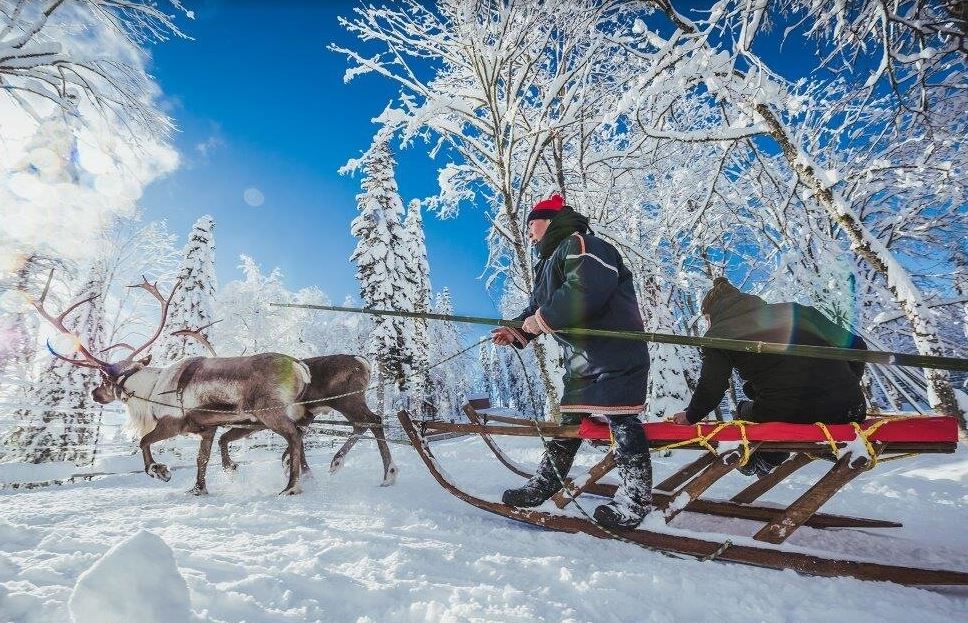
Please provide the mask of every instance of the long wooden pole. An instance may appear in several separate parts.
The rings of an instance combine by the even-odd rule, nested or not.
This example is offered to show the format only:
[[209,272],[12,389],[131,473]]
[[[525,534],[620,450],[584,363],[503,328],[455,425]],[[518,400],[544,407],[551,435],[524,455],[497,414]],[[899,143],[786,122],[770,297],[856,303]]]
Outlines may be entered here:
[[[564,335],[614,338],[711,348],[730,351],[788,355],[824,359],[862,362],[885,365],[968,371],[968,359],[822,346],[791,344],[722,338],[698,337],[650,332],[609,330],[582,328],[563,328],[555,331]],[[271,303],[277,307],[298,308],[338,312],[425,319],[517,328],[521,328],[523,323],[519,321],[482,317],[411,312],[365,308],[303,304]]]

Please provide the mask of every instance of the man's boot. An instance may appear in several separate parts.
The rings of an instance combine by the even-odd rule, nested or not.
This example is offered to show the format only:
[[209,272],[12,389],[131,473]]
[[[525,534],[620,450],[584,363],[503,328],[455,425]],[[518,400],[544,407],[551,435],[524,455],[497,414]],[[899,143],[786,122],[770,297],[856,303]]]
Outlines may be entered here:
[[652,509],[652,473],[650,456],[647,451],[635,455],[617,458],[616,463],[621,482],[612,501],[597,507],[594,513],[594,519],[604,527],[615,529],[634,529]]
[[506,490],[502,497],[503,503],[514,507],[537,507],[554,495],[563,485],[558,476],[565,477],[570,469],[581,443],[581,439],[553,439],[547,444],[544,456],[535,474],[520,488]]
[[751,454],[747,464],[736,468],[743,475],[760,477],[768,474],[790,457],[790,452],[756,450]]

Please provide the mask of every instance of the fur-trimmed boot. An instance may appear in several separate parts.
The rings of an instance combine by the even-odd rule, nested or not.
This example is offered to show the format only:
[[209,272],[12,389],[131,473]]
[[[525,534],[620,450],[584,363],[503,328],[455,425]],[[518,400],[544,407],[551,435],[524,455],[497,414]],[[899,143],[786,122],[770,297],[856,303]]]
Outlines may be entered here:
[[548,443],[542,460],[535,474],[520,488],[506,490],[502,497],[503,503],[515,507],[534,507],[538,506],[553,496],[563,485],[558,476],[565,477],[570,469],[581,443],[581,439],[553,439]]
[[652,469],[648,451],[627,457],[617,457],[616,462],[621,482],[612,501],[597,507],[594,513],[594,519],[604,527],[615,529],[632,529],[638,526],[646,515],[652,510]]

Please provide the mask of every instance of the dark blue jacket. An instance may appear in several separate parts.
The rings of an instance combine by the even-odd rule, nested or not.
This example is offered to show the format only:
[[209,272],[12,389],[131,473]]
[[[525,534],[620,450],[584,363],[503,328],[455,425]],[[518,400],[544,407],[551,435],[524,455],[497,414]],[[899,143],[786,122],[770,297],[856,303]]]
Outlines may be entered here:
[[[548,329],[575,328],[644,331],[643,323],[635,293],[631,274],[615,247],[593,235],[576,233],[564,239],[550,257],[540,260],[536,267],[535,286],[528,306],[515,320],[522,320],[536,313],[540,324]],[[617,338],[587,337],[553,333],[563,347],[566,372],[564,379],[565,392],[561,402],[561,413],[639,414],[646,402],[649,358],[646,342]],[[537,336],[521,331],[521,335],[528,341]]]

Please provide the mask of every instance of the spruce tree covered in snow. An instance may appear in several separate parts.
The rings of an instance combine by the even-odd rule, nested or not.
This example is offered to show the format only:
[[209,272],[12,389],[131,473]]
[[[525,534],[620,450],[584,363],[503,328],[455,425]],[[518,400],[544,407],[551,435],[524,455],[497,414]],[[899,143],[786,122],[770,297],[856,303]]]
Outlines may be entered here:
[[[24,383],[33,379],[33,361],[37,350],[38,332],[41,320],[34,309],[24,301],[21,292],[40,292],[51,270],[55,270],[56,283],[70,272],[66,263],[56,258],[35,253],[23,258],[22,262],[7,274],[0,273],[0,384],[9,379]],[[11,393],[4,388],[3,394]]]
[[190,356],[210,355],[205,347],[193,338],[170,335],[174,331],[186,328],[196,329],[208,325],[214,321],[215,294],[217,289],[214,255],[215,247],[214,234],[215,220],[206,214],[195,222],[184,249],[183,259],[178,276],[179,289],[171,303],[162,339],[153,350],[159,358],[158,363],[165,365]]
[[[461,408],[464,403],[472,385],[468,369],[468,356],[464,355],[435,366],[430,372],[431,400],[439,416],[449,419],[459,417]],[[435,320],[430,323],[430,358],[432,363],[436,364],[464,349],[464,336],[458,325],[454,322]],[[436,295],[432,310],[433,314],[453,315],[454,311],[449,289],[445,288]]]
[[[377,135],[363,162],[362,192],[356,196],[360,213],[351,224],[351,232],[359,241],[350,259],[357,265],[357,278],[361,287],[361,297],[367,307],[413,312],[420,287],[408,273],[411,269],[402,221],[403,209],[395,178],[395,160],[386,136]],[[416,323],[406,318],[376,317],[368,351],[375,359],[383,376],[395,382],[401,391],[408,392],[416,389],[415,359]]]
[[[21,421],[4,440],[7,458],[16,458],[36,463],[48,461],[72,461],[78,464],[85,464],[92,461],[100,408],[89,395],[101,382],[96,370],[73,365],[51,357],[27,397],[28,408],[16,412]],[[95,297],[65,319],[65,327],[74,333],[91,352],[98,353],[104,346],[104,311],[106,288],[106,266],[103,259],[97,259],[89,269],[82,286],[72,298],[72,302]],[[51,338],[52,348],[69,357],[73,346],[72,340],[60,335]]]
[[[406,279],[406,290],[412,293],[412,300],[401,304],[407,304],[411,311],[424,313],[430,310],[431,296],[430,271],[425,240],[420,202],[413,199],[408,205],[408,209],[403,225],[404,258],[408,265],[402,276]],[[410,392],[416,396],[426,395],[427,376],[424,371],[429,364],[430,351],[428,342],[429,330],[427,320],[414,318],[407,321],[412,325],[413,330],[412,355],[414,378],[410,386]]]

